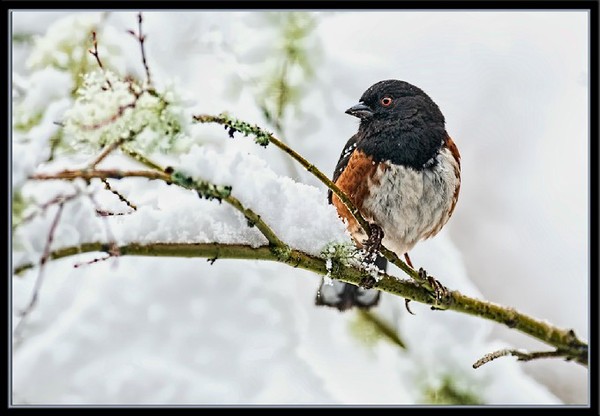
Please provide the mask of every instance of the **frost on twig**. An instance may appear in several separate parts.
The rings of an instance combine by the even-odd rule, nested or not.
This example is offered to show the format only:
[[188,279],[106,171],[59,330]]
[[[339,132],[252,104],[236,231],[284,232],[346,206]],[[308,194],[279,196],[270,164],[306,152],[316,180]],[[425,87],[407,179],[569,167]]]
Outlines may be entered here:
[[[71,148],[81,151],[90,151],[118,142],[127,142],[138,151],[149,152],[155,149],[166,151],[186,135],[181,116],[182,110],[175,104],[167,100],[176,98],[170,93],[164,97],[158,93],[143,88],[131,79],[124,80],[112,71],[95,71],[85,74],[82,87],[77,90],[75,104],[65,112],[64,127],[64,140]],[[112,88],[107,90],[104,86],[107,79],[111,82]]]
[[62,124],[63,143],[72,150],[96,152],[98,148],[105,148],[90,167],[94,167],[110,153],[127,143],[131,151],[146,153],[154,150],[167,151],[179,144],[188,142],[186,127],[188,123],[176,94],[170,90],[159,92],[150,86],[149,78],[150,72],[146,61],[143,43],[145,36],[141,31],[141,13],[139,19],[139,32],[134,34],[140,42],[142,50],[142,57],[148,79],[144,84],[129,76],[123,77],[105,66],[99,55],[97,34],[93,31],[93,48],[88,51],[96,60],[99,69],[88,71],[82,75],[81,83],[75,93],[75,103],[65,112]]

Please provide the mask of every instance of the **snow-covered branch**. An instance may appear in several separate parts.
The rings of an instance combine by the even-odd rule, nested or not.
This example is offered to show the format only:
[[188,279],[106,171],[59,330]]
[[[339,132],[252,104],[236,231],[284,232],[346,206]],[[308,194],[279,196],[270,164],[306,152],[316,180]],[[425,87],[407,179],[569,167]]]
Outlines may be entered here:
[[[435,292],[434,284],[421,276],[419,272],[413,269],[400,259],[394,252],[382,246],[380,251],[389,261],[398,267],[411,277],[433,297],[434,301],[429,301],[434,309],[449,309],[471,314],[495,321],[533,336],[558,348],[549,356],[562,357],[574,360],[587,366],[588,345],[578,339],[572,330],[565,331],[520,313],[509,307],[504,307],[464,296],[459,292],[446,290],[443,298],[439,298]],[[348,197],[316,167],[280,140],[268,132],[255,125],[222,114],[217,116],[209,115],[194,115],[194,121],[205,123],[211,122],[224,125],[228,130],[228,134],[233,137],[234,132],[242,132],[245,136],[254,135],[256,143],[262,146],[272,143],[285,152],[297,161],[340,198],[369,236],[370,234],[369,225]],[[528,360],[538,358],[537,354],[527,355]],[[382,289],[380,283],[375,283],[374,287]],[[548,357],[546,353],[539,357]],[[525,357],[523,352],[519,358]],[[404,298],[414,300],[409,297],[403,296]]]
[[[307,160],[277,137],[256,125],[235,119],[225,114],[215,115],[202,114],[193,116],[194,121],[202,123],[217,123],[225,126],[228,131],[229,136],[232,138],[235,132],[240,132],[246,136],[253,135],[256,143],[264,147],[271,143],[283,151],[303,166],[306,170],[312,174],[337,196],[338,196],[352,214],[368,236],[371,235],[370,225],[364,218],[347,195],[333,182],[314,165]],[[419,272],[415,270],[403,261],[392,251],[381,245],[380,251],[388,260],[426,288],[431,292],[435,292],[435,288],[428,279],[422,277]],[[451,298],[446,296],[443,298],[437,299],[436,308],[447,308]]]
[[[183,245],[166,245],[160,242],[147,245],[130,244],[119,248],[120,255],[165,255],[186,257],[191,256],[214,258],[234,258],[278,261],[295,267],[299,267],[349,283],[360,285],[367,274],[360,264],[350,265],[343,259],[332,257],[333,267],[327,267],[326,260],[294,249],[282,241],[258,214],[231,195],[231,187],[218,185],[187,175],[182,171],[171,167],[160,170],[101,170],[97,169],[65,170],[54,173],[40,173],[32,175],[30,179],[35,180],[116,179],[140,177],[162,181],[196,191],[202,198],[224,200],[244,215],[250,225],[256,226],[271,245],[256,248],[242,245],[224,245],[219,243]],[[415,280],[407,281],[382,273],[376,276],[375,288],[415,301],[428,304],[437,309],[448,309],[492,320],[530,335],[556,348],[551,356],[562,357],[587,365],[588,346],[576,337],[573,331],[561,329],[511,309],[466,296],[457,291],[448,291],[442,305],[434,295],[431,288],[423,284],[417,272],[384,248],[383,254]],[[349,204],[349,208],[356,210],[348,199],[326,176],[291,148],[259,127],[224,116],[196,116],[194,120],[204,122],[211,121],[226,125],[230,135],[237,131],[255,135],[259,144],[275,143],[298,161],[318,178],[323,178],[322,182]],[[104,251],[105,243],[84,243],[78,247],[68,247],[50,253],[49,258],[59,258],[89,251]],[[18,267],[15,271],[21,271],[33,265],[27,264]],[[145,158],[152,167],[160,167]],[[108,153],[105,148],[100,155]]]
[[256,226],[267,239],[272,246],[279,253],[283,253],[289,248],[286,244],[282,242],[266,223],[252,210],[243,206],[239,200],[231,195],[231,187],[227,186],[215,185],[202,180],[195,179],[179,171],[176,171],[171,168],[166,168],[163,172],[159,171],[133,170],[129,171],[115,170],[93,170],[89,169],[81,170],[66,170],[53,174],[37,174],[32,176],[31,179],[38,180],[50,180],[57,179],[68,180],[83,179],[88,180],[96,178],[105,180],[110,178],[115,179],[120,179],[128,177],[141,177],[149,179],[157,179],[162,180],[167,183],[175,183],[187,189],[195,190],[202,197],[208,199],[224,200],[244,215],[251,226]]

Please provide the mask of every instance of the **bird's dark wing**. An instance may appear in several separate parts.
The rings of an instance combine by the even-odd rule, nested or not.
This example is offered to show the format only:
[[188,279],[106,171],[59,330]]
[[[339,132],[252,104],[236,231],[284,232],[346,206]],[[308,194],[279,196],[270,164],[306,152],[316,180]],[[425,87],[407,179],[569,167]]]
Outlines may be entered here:
[[[354,150],[355,150],[357,145],[358,136],[359,135],[355,134],[348,140],[344,147],[342,151],[339,159],[334,171],[333,179],[334,184],[346,167]],[[328,189],[328,202],[332,204],[332,191]]]
[[[378,304],[380,296],[380,292],[375,289],[366,289],[335,280],[326,284],[323,278],[315,300],[316,305],[323,305],[335,307],[341,311],[351,308],[355,306],[361,308],[367,309]],[[343,149],[333,174],[333,182],[336,182],[348,164],[352,154],[357,147],[358,137],[357,133],[348,140]],[[387,266],[387,260],[379,255],[374,263],[382,270],[385,271]],[[328,189],[328,200],[331,205],[332,202],[332,191]]]

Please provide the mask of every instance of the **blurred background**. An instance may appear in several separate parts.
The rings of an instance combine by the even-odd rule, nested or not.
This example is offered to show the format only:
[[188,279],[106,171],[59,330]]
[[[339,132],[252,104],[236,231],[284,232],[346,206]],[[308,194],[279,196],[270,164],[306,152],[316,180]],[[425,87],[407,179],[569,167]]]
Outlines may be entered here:
[[[144,12],[147,58],[158,89],[174,85],[197,112],[214,114],[224,111],[271,129],[324,172],[331,175],[345,141],[357,130],[357,121],[344,113],[372,83],[385,79],[403,79],[423,89],[439,105],[462,156],[462,187],[455,215],[439,236],[416,247],[410,257],[451,287],[574,330],[583,340],[589,338],[589,150],[589,43],[589,15],[583,11],[486,11],[224,12],[188,11],[184,12]],[[497,325],[453,313],[436,313],[415,304],[416,317],[406,314],[402,300],[385,295],[377,311],[407,344],[406,350],[366,335],[365,323],[355,311],[345,314],[312,306],[319,278],[281,265],[222,260],[209,267],[205,260],[120,258],[117,264],[101,263],[74,271],[72,258],[49,265],[40,301],[19,342],[13,345],[13,399],[15,403],[168,404],[322,403],[407,404],[440,403],[589,403],[588,369],[557,359],[520,363],[505,357],[474,371],[469,365],[485,354],[503,346],[536,350],[548,348],[530,338]],[[73,100],[72,92],[95,61],[87,52],[90,30],[96,30],[105,63],[119,73],[144,78],[138,44],[125,30],[138,28],[135,12],[17,12],[12,14],[13,140],[36,149],[52,147],[47,132]],[[204,145],[219,148],[234,146],[265,159],[275,172],[321,188],[321,184],[273,148],[260,149],[248,140],[227,141],[221,127],[193,126],[191,135]],[[37,274],[33,271],[13,280],[13,311],[27,303]],[[44,161],[41,157],[28,162],[31,168]],[[43,115],[51,107],[57,112],[52,117]],[[24,162],[12,154],[20,169]]]

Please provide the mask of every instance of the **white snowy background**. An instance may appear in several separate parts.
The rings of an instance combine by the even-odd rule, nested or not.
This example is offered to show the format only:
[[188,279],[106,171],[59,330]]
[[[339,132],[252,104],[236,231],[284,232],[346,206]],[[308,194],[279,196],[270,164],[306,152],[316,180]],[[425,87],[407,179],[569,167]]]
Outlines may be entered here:
[[[488,404],[588,404],[588,370],[576,364],[553,359],[524,363],[505,357],[474,371],[470,365],[486,353],[508,346],[536,350],[548,348],[531,338],[480,319],[452,312],[440,312],[412,303],[416,316],[407,315],[402,299],[384,294],[377,310],[398,332],[407,345],[406,351],[383,340],[372,345],[359,339],[351,329],[357,315],[313,306],[319,276],[275,263],[218,259],[212,266],[204,259],[120,258],[75,269],[73,265],[94,255],[51,262],[46,269],[39,302],[12,348],[12,397],[15,404],[422,404],[426,394],[450,377],[454,387]],[[356,131],[357,121],[344,114],[368,86],[382,79],[399,78],[421,87],[436,101],[446,116],[448,130],[461,151],[463,176],[460,199],[452,220],[438,236],[417,246],[410,256],[450,288],[508,306],[563,327],[573,328],[581,338],[588,339],[588,15],[583,12],[452,12],[317,12],[318,25],[309,41],[316,70],[297,106],[285,116],[285,140],[322,170],[330,175],[345,141]],[[240,118],[268,126],[255,102],[256,86],[252,81],[268,70],[278,39],[263,12],[144,12],[149,65],[158,88],[168,85],[183,93],[188,111],[215,114],[225,110]],[[317,253],[328,242],[348,239],[333,210],[325,205],[326,191],[311,175],[296,168],[273,146],[263,149],[239,135],[232,141],[219,126],[194,126],[190,134],[202,144],[176,160],[183,166],[216,181],[227,182],[293,246]],[[261,245],[261,236],[244,225],[228,206],[196,198],[177,189],[141,180],[112,182],[142,209],[130,218],[113,218],[111,229],[118,241],[246,241]],[[37,165],[48,157],[48,141],[71,102],[72,79],[63,71],[35,66],[34,48],[40,55],[45,44],[22,42],[13,48],[13,107],[44,113],[43,119],[25,137],[16,133],[13,139],[13,184],[41,202],[72,185],[23,183],[32,170],[52,171],[73,163],[82,166],[92,157],[83,155],[46,166]],[[124,30],[137,27],[134,12],[89,13],[23,12],[13,13],[13,33],[44,34],[48,45],[76,36],[93,21],[103,26],[101,45],[116,68],[144,76],[137,42]],[[105,224],[90,217],[90,200],[84,198],[67,205],[54,244],[62,246],[105,235]],[[40,258],[53,211],[20,229],[14,239],[13,261]],[[37,269],[12,279],[13,325],[31,296]],[[98,203],[115,210],[124,208],[113,196],[98,193]],[[124,166],[122,157],[108,159],[105,166]]]

